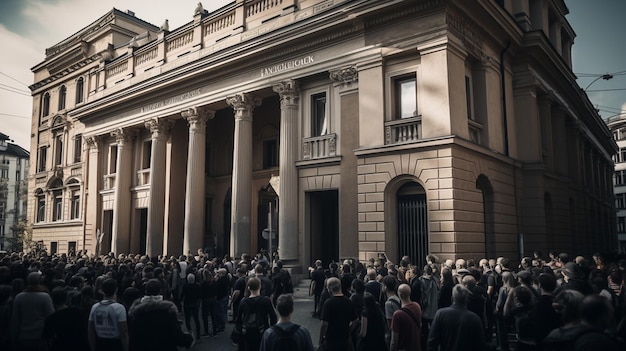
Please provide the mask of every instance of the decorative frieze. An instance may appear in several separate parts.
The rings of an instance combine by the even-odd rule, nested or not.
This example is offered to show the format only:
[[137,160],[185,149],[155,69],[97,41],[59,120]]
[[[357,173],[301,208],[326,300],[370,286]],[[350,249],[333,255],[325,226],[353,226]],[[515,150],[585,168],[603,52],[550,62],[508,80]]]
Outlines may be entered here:
[[352,65],[352,66],[335,70],[330,70],[330,79],[335,82],[345,84],[350,84],[358,81],[358,71],[356,66]]

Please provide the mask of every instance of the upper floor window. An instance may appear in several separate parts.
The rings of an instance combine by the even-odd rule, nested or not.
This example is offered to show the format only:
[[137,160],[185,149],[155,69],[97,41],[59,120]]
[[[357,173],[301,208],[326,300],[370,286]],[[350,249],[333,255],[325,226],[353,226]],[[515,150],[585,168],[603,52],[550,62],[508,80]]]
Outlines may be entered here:
[[9,170],[7,169],[0,169],[0,179],[8,179],[9,177]]
[[66,107],[66,96],[67,90],[66,86],[61,86],[60,90],[59,91],[58,110],[64,110]]
[[55,136],[55,148],[54,152],[55,154],[54,161],[55,161],[54,165],[62,165],[63,153],[63,134],[59,134]]
[[395,78],[393,82],[394,88],[393,94],[395,102],[394,109],[394,116],[398,119],[414,117],[418,115],[417,110],[417,82],[415,73],[408,75]]
[[278,167],[279,163],[278,158],[278,151],[279,153],[277,141],[276,139],[271,139],[263,141],[263,168],[266,169],[276,167]]
[[76,219],[80,218],[80,194],[78,189],[71,191],[70,215],[70,219]]
[[49,93],[45,93],[43,97],[42,104],[42,117],[48,116],[50,112],[50,95]]
[[48,146],[41,146],[39,149],[38,161],[37,166],[37,172],[41,172],[46,170],[47,156],[47,152]]
[[615,205],[616,209],[622,209],[626,208],[626,193],[622,193],[620,194],[616,194],[615,197]]
[[326,92],[321,92],[311,96],[311,136],[320,136],[325,135],[329,133],[329,120],[327,110],[327,99]]
[[82,103],[84,98],[84,78],[80,77],[76,82],[76,104]]
[[45,199],[45,195],[43,191],[39,190],[36,195],[37,199],[37,208],[35,221],[37,222],[41,222],[45,221],[45,203],[46,205]]
[[77,163],[81,161],[82,147],[82,135],[79,134],[74,137],[74,163]]
[[614,185],[622,185],[626,184],[626,171],[622,170],[620,171],[615,171],[614,176]]

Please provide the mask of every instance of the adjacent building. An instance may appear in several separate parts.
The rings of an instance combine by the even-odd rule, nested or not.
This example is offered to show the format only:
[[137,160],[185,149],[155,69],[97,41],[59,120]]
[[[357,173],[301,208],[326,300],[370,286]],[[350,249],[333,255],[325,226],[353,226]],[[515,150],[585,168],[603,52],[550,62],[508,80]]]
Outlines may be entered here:
[[[158,27],[114,8],[87,27],[46,50],[46,59],[33,68],[33,136],[28,218],[33,224],[33,237],[51,250],[179,255],[206,249],[213,253],[238,255],[277,247],[281,258],[294,267],[306,266],[319,257],[326,262],[347,257],[368,259],[384,253],[393,261],[406,254],[420,264],[429,252],[445,258],[505,255],[515,259],[534,250],[556,250],[583,254],[615,248],[615,216],[611,181],[616,143],[572,74],[571,48],[575,35],[566,18],[568,10],[563,0],[471,0],[239,0],[210,13],[201,7],[190,9],[190,22],[178,28]],[[269,226],[278,231],[277,239],[267,235]]]
[[9,251],[15,249],[20,245],[15,245],[20,238],[14,231],[15,227],[20,221],[25,222],[27,203],[27,181],[29,173],[29,152],[18,145],[13,143],[9,136],[0,132],[0,251]]
[[615,168],[615,172],[613,180],[614,184],[615,204],[617,220],[617,227],[618,249],[621,252],[626,252],[626,115],[620,114],[607,119],[606,122],[619,148],[618,152],[613,157]]

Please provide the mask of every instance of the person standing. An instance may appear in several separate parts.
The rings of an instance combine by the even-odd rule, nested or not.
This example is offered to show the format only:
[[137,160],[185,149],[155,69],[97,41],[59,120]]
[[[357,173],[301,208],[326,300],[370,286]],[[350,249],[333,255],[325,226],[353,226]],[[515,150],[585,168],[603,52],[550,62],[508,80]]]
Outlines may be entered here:
[[[202,273],[204,279],[201,284],[202,310],[202,319],[205,335],[213,337],[217,335],[217,316],[216,312],[217,306],[217,286],[214,280],[213,270],[205,269]],[[212,333],[209,333],[208,324],[209,316],[210,314],[212,329]]]
[[51,315],[46,318],[42,336],[43,339],[48,340],[49,347],[49,351],[82,351],[90,349],[87,337],[87,325],[83,319],[80,309],[77,307],[67,305],[68,293],[65,288],[57,287],[51,293],[51,297],[56,311]]
[[200,328],[199,311],[202,294],[202,290],[199,284],[196,283],[195,276],[192,272],[187,275],[187,284],[184,285],[181,297],[183,304],[184,313],[187,330],[192,331],[191,324],[191,318],[193,317],[195,328],[195,338],[199,339],[201,335],[200,332]]
[[261,281],[255,277],[251,277],[247,283],[247,288],[250,293],[249,297],[243,299],[240,304],[235,325],[236,330],[242,334],[242,338],[239,342],[239,351],[246,351],[259,350],[262,335],[265,330],[277,322],[277,317],[269,297],[260,295],[261,285]]
[[291,350],[306,351],[313,351],[313,347],[311,337],[309,331],[304,327],[292,322],[291,318],[294,308],[293,296],[290,294],[283,294],[278,297],[276,303],[276,309],[279,315],[277,324],[267,329],[263,334],[260,346],[260,351],[268,351],[279,350],[285,345],[279,345],[281,337],[285,334],[285,338],[290,338],[293,342],[289,341]]
[[399,296],[403,306],[393,314],[391,326],[391,332],[390,351],[405,350],[421,351],[421,345],[422,310],[418,303],[411,301],[411,289],[409,285],[405,284],[401,284],[398,289]]
[[435,315],[429,334],[427,344],[427,351],[434,351],[438,350],[445,351],[465,350],[470,351],[482,351],[486,349],[486,345],[484,337],[482,322],[476,314],[468,310],[466,306],[468,297],[470,293],[462,284],[456,284],[452,290],[452,298],[453,304],[449,307],[440,309]]
[[126,310],[122,304],[116,302],[116,296],[117,284],[115,280],[108,278],[102,284],[103,300],[93,305],[89,314],[88,331],[89,344],[92,351],[129,351],[129,341]]
[[216,294],[217,302],[216,314],[217,316],[217,327],[216,331],[220,332],[224,331],[227,319],[227,315],[228,301],[230,294],[230,279],[227,272],[226,268],[221,268],[216,272],[218,273],[217,282],[217,296]]
[[311,289],[314,295],[314,309],[311,315],[315,318],[319,317],[318,316],[319,304],[322,292],[324,291],[324,283],[326,276],[322,264],[322,260],[316,260],[314,269],[311,273]]
[[41,273],[37,272],[32,272],[28,274],[26,282],[27,286],[23,291],[16,295],[13,301],[11,320],[11,340],[16,351],[27,350],[46,350],[46,340],[41,338],[46,318],[54,312],[54,308],[53,303],[49,295],[41,284]]
[[324,347],[324,351],[349,351],[353,350],[353,346],[350,340],[351,330],[356,326],[358,316],[356,315],[353,307],[349,300],[342,294],[341,282],[337,277],[327,278],[327,287],[331,296],[324,304],[322,309],[319,345]]
[[367,291],[363,296],[364,307],[361,313],[361,326],[359,334],[359,340],[357,344],[357,350],[362,351],[383,351],[388,350],[388,345],[385,339],[385,332],[387,328],[385,317],[379,305],[378,305],[376,297]]

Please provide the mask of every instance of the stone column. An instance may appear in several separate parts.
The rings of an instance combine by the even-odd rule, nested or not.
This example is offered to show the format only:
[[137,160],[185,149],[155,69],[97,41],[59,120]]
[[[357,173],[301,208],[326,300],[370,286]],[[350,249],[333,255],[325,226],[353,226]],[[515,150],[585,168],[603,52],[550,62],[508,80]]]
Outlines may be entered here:
[[298,232],[298,174],[295,165],[297,154],[299,137],[298,131],[299,94],[295,80],[287,80],[274,85],[273,90],[280,95],[281,107],[279,165],[280,169],[278,230],[279,228],[278,243],[279,256],[282,260],[299,259]]
[[183,248],[183,254],[194,254],[198,248],[202,248],[204,231],[205,171],[206,133],[206,120],[214,118],[215,112],[198,108],[190,108],[181,112],[182,117],[187,120],[189,127],[189,139],[187,165],[186,192],[185,193],[185,210]]
[[147,221],[146,254],[153,258],[163,254],[165,203],[165,193],[166,179],[164,175],[166,171],[166,145],[169,134],[169,130],[173,127],[174,121],[172,120],[160,118],[153,118],[145,122],[145,127],[151,131],[151,148],[150,171],[149,196]]
[[99,244],[96,230],[100,228],[100,206],[98,192],[99,194],[100,186],[101,173],[99,163],[100,136],[91,136],[85,138],[85,142],[88,148],[88,155],[85,166],[87,174],[86,181],[84,187],[84,196],[81,202],[81,209],[85,216],[83,219],[85,227],[85,247],[87,247],[90,253],[98,254],[98,250],[102,253],[110,252],[110,245],[111,233],[103,233],[104,236]]
[[130,243],[131,196],[130,192],[132,164],[132,143],[137,133],[137,130],[119,128],[110,133],[117,140],[117,149],[116,172],[114,196],[115,198],[115,203],[113,215],[112,236],[112,250],[117,256],[121,253],[129,253]]
[[242,93],[227,98],[226,102],[233,107],[235,114],[234,148],[233,155],[232,190],[231,246],[230,251],[231,256],[237,257],[244,253],[252,254],[250,242],[251,228],[250,229],[251,215],[252,153],[252,112],[255,106],[260,105],[261,99],[249,94]]

